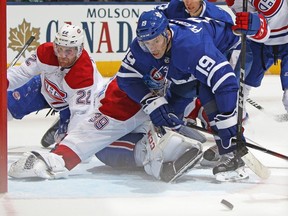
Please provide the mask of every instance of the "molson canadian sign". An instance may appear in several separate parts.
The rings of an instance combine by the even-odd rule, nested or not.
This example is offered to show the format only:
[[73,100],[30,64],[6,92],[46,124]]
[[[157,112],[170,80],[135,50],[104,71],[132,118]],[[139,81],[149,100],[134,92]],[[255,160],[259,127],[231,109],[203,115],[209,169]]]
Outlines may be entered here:
[[136,35],[135,32],[138,18],[143,11],[153,9],[156,5],[134,5],[130,4],[114,5],[104,5],[100,4],[90,5],[85,4],[75,5],[8,5],[7,10],[7,15],[8,19],[7,26],[7,44],[8,63],[12,61],[22,47],[32,34],[35,39],[19,60],[19,64],[42,43],[49,41],[53,41],[55,34],[65,22],[81,26],[85,32],[85,48],[91,56],[97,63],[98,70],[105,76],[112,76],[117,72],[121,61],[128,49],[130,43]]
[[[154,8],[157,4],[123,4],[119,5],[115,4],[37,4],[30,5],[16,4],[12,4],[7,6],[7,53],[8,63],[12,61],[13,59],[21,49],[30,36],[36,37],[33,42],[23,54],[18,63],[23,62],[24,58],[30,55],[41,43],[53,41],[56,33],[64,23],[68,23],[78,25],[84,29],[85,35],[85,48],[93,59],[95,60],[98,68],[102,75],[109,77],[114,75],[120,66],[121,61],[128,49],[129,45],[136,35],[136,29],[138,18],[143,11],[150,10]],[[222,5],[220,6],[232,14],[229,8]]]

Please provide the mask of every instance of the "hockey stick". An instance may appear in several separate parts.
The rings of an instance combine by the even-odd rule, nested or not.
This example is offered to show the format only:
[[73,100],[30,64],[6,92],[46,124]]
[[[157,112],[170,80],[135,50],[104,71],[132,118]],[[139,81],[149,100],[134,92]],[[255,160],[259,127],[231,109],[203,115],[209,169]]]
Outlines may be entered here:
[[288,121],[288,113],[283,114],[275,115],[266,111],[263,106],[262,106],[250,98],[246,98],[248,99],[246,101],[251,105],[262,112],[268,116],[273,118],[275,121],[280,122],[284,122]]
[[[240,74],[239,82],[240,86],[238,93],[238,98],[237,125],[237,136],[236,134],[238,148],[240,156],[241,157],[248,153],[248,151],[242,143],[242,118],[243,114],[244,98],[244,93],[243,95],[244,89],[244,80],[245,74],[246,54],[246,36],[243,32],[241,35],[241,52],[240,57],[241,61]],[[248,3],[247,0],[243,0],[243,12],[247,12]]]
[[22,48],[15,57],[10,64],[9,67],[14,66],[21,56],[33,41],[35,38],[35,36],[31,36],[26,42]]
[[[245,142],[245,144],[246,146],[256,150],[258,150],[271,155],[285,160],[288,160],[288,156],[284,155],[274,151],[270,150],[266,148],[260,147],[262,146],[255,145],[251,143],[247,142]],[[190,124],[188,125],[186,125],[186,126],[200,131],[211,135],[218,135],[214,132],[207,131],[206,129],[205,129],[196,125]]]
[[[242,128],[242,120],[244,101],[244,79],[245,75],[246,55],[246,36],[243,32],[241,35],[241,57],[240,55],[241,61],[240,76],[239,85],[240,87],[238,92],[238,96],[237,129],[236,140],[237,146],[237,150],[236,157],[241,157],[242,159],[249,168],[258,176],[263,179],[267,179],[270,175],[270,170],[259,161],[248,149],[242,139],[243,135]],[[247,0],[243,0],[243,12],[247,12],[248,2]]]

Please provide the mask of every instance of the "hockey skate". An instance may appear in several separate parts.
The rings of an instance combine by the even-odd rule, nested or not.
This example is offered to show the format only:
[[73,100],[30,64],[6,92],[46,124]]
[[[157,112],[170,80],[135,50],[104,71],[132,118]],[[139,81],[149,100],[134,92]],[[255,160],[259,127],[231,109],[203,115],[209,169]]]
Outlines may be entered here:
[[193,147],[184,153],[181,157],[176,160],[172,162],[167,162],[163,163],[163,166],[160,175],[161,180],[165,182],[172,182],[180,178],[183,174],[187,172],[194,167],[201,158],[203,154],[200,144],[199,143],[199,148]]
[[[231,157],[229,157],[224,161],[213,168],[213,173],[215,176],[217,181],[222,181],[220,182],[227,181],[235,181],[249,178],[249,177],[245,170],[245,164],[243,160],[239,157],[235,157],[234,155]],[[230,154],[231,153],[227,154],[230,155]]]
[[213,145],[204,152],[203,157],[200,163],[201,166],[208,167],[214,167],[221,163],[222,162],[228,159],[226,155],[220,155],[218,149],[217,145]]
[[47,148],[52,145],[55,144],[55,137],[54,139],[55,134],[59,127],[59,124],[60,120],[58,117],[57,119],[53,124],[46,132],[43,136],[41,140],[41,143],[43,147]]

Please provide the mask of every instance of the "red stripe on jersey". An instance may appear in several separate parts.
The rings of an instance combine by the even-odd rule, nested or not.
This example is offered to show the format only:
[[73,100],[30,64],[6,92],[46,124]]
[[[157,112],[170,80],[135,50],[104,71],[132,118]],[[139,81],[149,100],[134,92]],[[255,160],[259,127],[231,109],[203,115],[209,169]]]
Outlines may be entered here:
[[94,82],[93,77],[94,79],[94,72],[93,63],[90,58],[86,50],[83,50],[81,55],[77,60],[65,77],[65,80],[69,86],[73,89],[83,88],[91,86]]
[[136,114],[141,108],[141,105],[137,103],[130,98],[129,98],[127,94],[119,88],[116,78],[114,80],[110,82],[105,91],[105,96],[104,98],[100,100],[101,106],[100,104],[99,110],[104,114],[118,120],[124,121],[130,118]]
[[288,25],[283,27],[282,27],[278,29],[272,29],[271,32],[278,32],[283,30],[288,29]]
[[134,150],[135,144],[130,142],[124,141],[117,141],[113,142],[113,143],[109,145],[109,147],[124,148],[129,150],[132,151]]

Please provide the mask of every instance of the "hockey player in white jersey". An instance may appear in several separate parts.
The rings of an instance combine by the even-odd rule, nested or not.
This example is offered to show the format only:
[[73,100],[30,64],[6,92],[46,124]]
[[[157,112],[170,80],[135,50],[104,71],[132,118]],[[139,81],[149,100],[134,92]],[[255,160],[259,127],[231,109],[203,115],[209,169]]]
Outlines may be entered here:
[[25,59],[23,63],[19,66],[10,67],[7,72],[8,92],[8,119],[20,119],[32,112],[38,111],[47,108],[51,108],[56,111],[60,111],[60,124],[55,137],[58,142],[66,135],[67,131],[74,127],[78,122],[94,108],[94,97],[104,85],[104,81],[97,69],[95,63],[89,56],[84,47],[84,36],[83,31],[79,26],[64,24],[56,35],[54,42],[43,43],[37,48],[36,53]]
[[234,32],[242,33],[246,34],[249,40],[249,45],[253,52],[253,64],[249,73],[245,80],[245,92],[244,96],[248,97],[250,89],[253,87],[259,87],[266,71],[267,71],[273,63],[277,64],[277,60],[281,60],[281,68],[280,75],[283,92],[282,102],[286,111],[288,112],[288,0],[248,0],[248,12],[244,12],[242,7],[243,1],[237,0],[226,0],[227,5],[232,9],[236,16],[236,23],[233,27]]
[[[26,162],[29,158],[30,169],[36,176],[53,179],[78,165],[82,161],[84,161],[122,137],[130,133],[147,121],[151,120],[156,127],[167,127],[171,130],[181,130],[183,123],[183,115],[186,105],[190,103],[197,94],[198,82],[201,82],[199,93],[201,101],[214,104],[213,109],[207,114],[212,128],[220,134],[217,140],[221,154],[231,154],[229,164],[225,163],[213,169],[215,175],[226,173],[232,173],[236,175],[236,179],[247,177],[243,163],[237,154],[236,143],[232,142],[232,138],[236,135],[236,127],[238,82],[233,70],[223,53],[239,44],[239,38],[232,33],[230,25],[208,19],[172,20],[170,24],[164,15],[155,9],[141,14],[137,28],[137,37],[133,40],[117,74],[107,85],[99,97],[99,105],[90,116],[82,121],[72,130],[68,134],[55,149],[46,154],[33,152],[23,159],[24,163],[14,162],[9,170],[9,175],[13,177],[20,177],[25,171]],[[193,155],[192,159],[196,159],[200,151],[199,147],[193,146]]]

